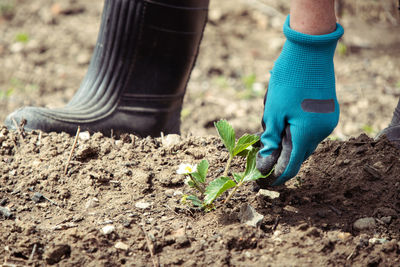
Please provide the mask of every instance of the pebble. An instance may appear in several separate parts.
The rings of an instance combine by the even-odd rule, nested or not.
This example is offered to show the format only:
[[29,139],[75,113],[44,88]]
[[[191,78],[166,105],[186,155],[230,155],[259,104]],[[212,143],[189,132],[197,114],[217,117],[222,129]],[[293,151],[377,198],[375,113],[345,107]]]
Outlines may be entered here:
[[183,192],[178,190],[174,192],[173,195],[176,196],[182,196],[183,194]]
[[125,250],[125,251],[129,249],[129,246],[126,244],[122,242],[117,242],[114,247],[118,249]]
[[38,203],[44,200],[45,200],[45,198],[41,193],[37,192],[36,191],[32,197],[32,201],[36,203]]
[[83,132],[80,132],[79,135],[79,139],[83,140],[84,141],[89,140],[90,138],[90,133],[87,131]]
[[370,217],[365,217],[367,218],[362,218],[355,221],[353,225],[353,227],[354,229],[360,231],[375,228],[376,226],[376,222],[374,218]]
[[388,240],[384,238],[371,238],[370,240],[369,238],[369,243],[372,244],[382,244],[388,242]]
[[13,44],[10,47],[10,51],[13,53],[17,53],[21,52],[24,48],[24,44],[20,42],[17,42]]
[[264,217],[264,216],[256,212],[256,210],[251,206],[247,204],[243,204],[240,210],[239,216],[241,223],[243,223],[249,226],[256,227],[261,223]]
[[387,224],[390,224],[392,220],[392,217],[390,216],[384,216],[386,217],[382,217],[381,220],[383,222]]
[[86,205],[85,206],[86,209],[98,207],[96,206],[99,206],[99,201],[98,199],[94,197],[94,198],[91,199],[87,201]]
[[180,143],[181,141],[181,136],[176,134],[170,134],[166,136],[162,139],[162,142],[163,146],[167,147],[171,147]]
[[105,226],[101,229],[101,230],[104,235],[106,235],[110,234],[115,231],[115,227],[112,225],[107,225]]
[[346,241],[350,239],[352,235],[350,233],[346,232],[340,232],[340,234],[339,232],[337,236],[340,240],[345,241]]
[[150,207],[151,205],[151,203],[145,202],[137,202],[135,205],[136,208],[142,209],[146,209]]
[[280,193],[275,191],[265,190],[267,189],[260,189],[258,193],[256,194],[258,195],[265,196],[263,197],[268,197],[270,199],[275,199],[280,197]]
[[12,217],[14,215],[9,211],[10,210],[4,207],[0,207],[0,215],[5,218],[8,219]]

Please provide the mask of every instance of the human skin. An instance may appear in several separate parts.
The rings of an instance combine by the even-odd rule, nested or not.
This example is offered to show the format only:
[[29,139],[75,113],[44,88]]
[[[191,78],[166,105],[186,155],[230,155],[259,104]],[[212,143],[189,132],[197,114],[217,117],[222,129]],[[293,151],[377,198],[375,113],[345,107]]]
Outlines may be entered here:
[[321,35],[330,33],[336,30],[336,18],[335,11],[334,0],[291,0],[290,17],[290,27],[294,30],[303,33],[313,35]]

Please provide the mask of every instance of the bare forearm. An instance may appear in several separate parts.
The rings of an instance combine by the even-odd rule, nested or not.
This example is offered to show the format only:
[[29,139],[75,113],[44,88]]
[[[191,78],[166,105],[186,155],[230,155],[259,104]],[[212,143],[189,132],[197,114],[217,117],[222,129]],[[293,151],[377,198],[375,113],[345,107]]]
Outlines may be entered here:
[[315,35],[319,35],[326,34],[333,32],[336,28],[336,20],[334,4],[334,0],[292,0],[291,4],[290,17],[290,26],[293,30],[307,34]]

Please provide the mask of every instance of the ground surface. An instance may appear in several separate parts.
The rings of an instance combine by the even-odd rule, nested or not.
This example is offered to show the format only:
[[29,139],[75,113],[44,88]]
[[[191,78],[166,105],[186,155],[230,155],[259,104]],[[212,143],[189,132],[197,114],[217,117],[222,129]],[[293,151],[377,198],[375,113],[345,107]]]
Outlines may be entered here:
[[[283,44],[281,28],[287,8],[278,1],[213,1],[201,51],[185,100],[181,140],[171,147],[162,144],[162,140],[129,136],[113,139],[96,134],[85,140],[80,138],[66,176],[64,170],[74,138],[65,134],[30,133],[24,137],[0,127],[0,241],[0,264],[9,265],[47,264],[104,266],[129,265],[152,265],[156,260],[163,265],[304,266],[348,265],[363,266],[395,266],[400,264],[400,210],[399,151],[384,140],[377,142],[364,135],[351,139],[364,131],[372,136],[387,125],[400,92],[400,63],[399,28],[394,26],[398,15],[374,0],[345,5],[341,21],[347,31],[335,60],[337,77],[338,96],[342,112],[341,121],[333,135],[341,140],[324,142],[313,156],[305,163],[299,176],[283,187],[272,189],[280,192],[280,198],[273,200],[258,195],[250,185],[240,190],[227,207],[218,201],[216,212],[204,213],[180,204],[181,193],[189,191],[175,172],[181,162],[196,163],[206,157],[211,163],[210,178],[218,177],[227,159],[227,152],[215,135],[212,122],[221,118],[227,118],[239,132],[259,132],[264,90],[269,78],[268,73]],[[61,106],[72,96],[85,73],[96,38],[103,1],[1,0],[0,33],[0,120],[16,108],[24,105]],[[256,229],[239,222],[239,210],[247,202],[265,217]],[[112,233],[104,234],[101,229],[109,224],[115,227]],[[238,159],[234,164],[234,169],[241,170],[245,163]],[[151,204],[147,209],[139,208],[137,203]],[[12,1],[16,5],[10,9],[3,7]],[[149,246],[153,248],[154,256],[149,253]]]

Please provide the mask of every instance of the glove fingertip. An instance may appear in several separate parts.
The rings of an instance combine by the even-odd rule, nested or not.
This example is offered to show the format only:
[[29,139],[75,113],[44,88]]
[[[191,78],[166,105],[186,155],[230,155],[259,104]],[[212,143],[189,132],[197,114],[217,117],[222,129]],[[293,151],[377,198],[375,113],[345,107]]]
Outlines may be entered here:
[[271,171],[275,164],[277,160],[277,156],[274,155],[274,153],[266,157],[261,156],[261,155],[258,151],[256,161],[256,168],[260,171],[262,175],[266,175],[267,174]]

